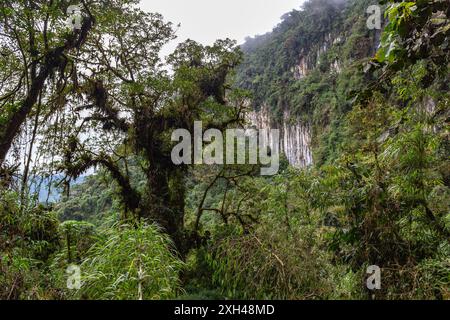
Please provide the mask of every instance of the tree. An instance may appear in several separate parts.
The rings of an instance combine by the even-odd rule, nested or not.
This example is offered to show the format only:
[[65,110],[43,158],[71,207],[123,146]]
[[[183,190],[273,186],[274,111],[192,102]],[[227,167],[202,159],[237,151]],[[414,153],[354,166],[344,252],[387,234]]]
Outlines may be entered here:
[[[92,167],[101,166],[108,170],[118,185],[126,219],[148,219],[161,225],[167,233],[171,235],[179,248],[183,247],[183,230],[186,165],[176,166],[171,159],[171,134],[176,129],[193,130],[194,120],[203,120],[205,128],[225,129],[228,124],[242,122],[244,99],[238,97],[233,101],[229,100],[231,88],[227,80],[234,67],[239,63],[241,55],[232,40],[217,41],[213,46],[203,46],[190,40],[180,45],[168,61],[172,64],[173,76],[161,66],[160,48],[174,37],[172,25],[163,21],[162,15],[144,12],[135,8],[110,7],[111,14],[117,13],[114,20],[109,15],[98,17],[101,26],[94,31],[78,55],[73,58],[79,67],[79,88],[76,94],[69,95],[66,99],[72,121],[70,126],[64,129],[66,138],[60,147],[60,152],[63,157],[60,166],[70,180],[76,178]],[[127,169],[130,158],[135,159],[145,179],[145,186],[136,186]],[[102,133],[97,136],[93,130]]]
[[50,100],[53,92],[61,95],[76,67],[67,56],[81,48],[94,25],[95,19],[91,10],[99,3],[95,1],[82,1],[85,13],[80,28],[68,31],[64,24],[65,10],[68,6],[67,2],[58,0],[41,1],[25,0],[15,1],[5,0],[0,5],[1,72],[0,103],[1,110],[0,125],[0,168],[4,162],[13,142],[27,118],[39,100],[46,101]]

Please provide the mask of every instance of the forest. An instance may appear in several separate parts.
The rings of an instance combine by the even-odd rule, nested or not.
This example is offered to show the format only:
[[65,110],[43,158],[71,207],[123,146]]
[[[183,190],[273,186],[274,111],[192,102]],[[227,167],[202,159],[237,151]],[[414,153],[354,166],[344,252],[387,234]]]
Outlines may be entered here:
[[[248,38],[242,45],[231,39],[220,39],[208,46],[190,39],[181,43],[166,59],[162,54],[163,48],[177,37],[177,26],[158,13],[143,11],[138,0],[1,0],[0,5],[0,300],[450,300],[450,72],[450,0],[306,0],[299,9],[286,13],[270,33]],[[194,141],[191,149],[205,155],[228,129],[280,129],[281,143],[257,146],[244,140],[245,149],[260,154],[256,163],[173,162],[174,130],[193,133],[198,120],[214,134],[199,150]],[[265,163],[260,148],[273,156],[280,149],[279,170],[274,175],[261,175]],[[381,28],[369,28],[369,5],[380,8]],[[240,143],[232,138],[219,141],[227,151]]]

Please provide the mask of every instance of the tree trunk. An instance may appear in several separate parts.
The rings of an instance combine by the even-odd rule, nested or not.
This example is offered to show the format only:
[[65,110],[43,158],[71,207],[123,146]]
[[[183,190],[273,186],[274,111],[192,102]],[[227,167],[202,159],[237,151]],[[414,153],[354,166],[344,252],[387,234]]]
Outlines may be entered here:
[[148,195],[148,202],[145,202],[145,208],[142,208],[140,216],[158,224],[170,236],[174,242],[181,256],[186,251],[188,246],[185,242],[184,225],[185,189],[182,169],[176,168],[161,168],[150,170],[147,174],[148,183],[147,187]]

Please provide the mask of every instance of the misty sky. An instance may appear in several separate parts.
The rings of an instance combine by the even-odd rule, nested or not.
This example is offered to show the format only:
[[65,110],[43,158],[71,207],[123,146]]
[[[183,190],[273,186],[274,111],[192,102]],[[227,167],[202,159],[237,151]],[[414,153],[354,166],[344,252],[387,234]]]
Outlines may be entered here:
[[[280,18],[283,14],[300,7],[304,0],[141,0],[141,6],[145,11],[158,12],[162,14],[167,21],[171,21],[175,24],[181,23],[181,26],[177,33],[178,37],[177,42],[183,41],[189,38],[205,44],[212,44],[216,39],[223,38],[230,38],[242,43],[247,36],[253,36],[257,34],[263,34],[269,31],[280,22]],[[163,50],[170,53],[176,44],[172,44]]]

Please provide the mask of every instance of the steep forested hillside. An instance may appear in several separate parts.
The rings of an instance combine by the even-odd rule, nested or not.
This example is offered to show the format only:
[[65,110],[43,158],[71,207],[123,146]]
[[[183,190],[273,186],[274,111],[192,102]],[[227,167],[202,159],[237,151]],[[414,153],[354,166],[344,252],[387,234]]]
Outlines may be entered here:
[[[158,51],[175,36],[174,27],[158,14],[144,13],[130,0],[101,1],[86,1],[80,30],[71,32],[63,28],[61,1],[52,1],[50,6],[38,4],[31,10],[29,1],[7,1],[0,3],[0,104],[0,299],[388,299],[450,299],[450,169],[449,116],[450,8],[448,0],[422,1],[380,1],[380,8],[386,13],[380,30],[369,30],[367,8],[377,1],[361,0],[308,0],[301,9],[286,13],[271,33],[250,38],[240,48],[232,40],[220,40],[207,47],[188,39],[164,62]],[[171,158],[173,129],[192,131],[196,120],[202,120],[205,128],[227,129],[256,127],[281,129],[280,149],[284,152],[277,175],[260,176],[261,164],[176,165]],[[59,201],[41,201],[39,190],[60,190]],[[374,270],[380,270],[381,284],[367,280]],[[82,176],[82,183],[72,183]]]
[[253,105],[256,110],[267,109],[273,122],[282,128],[286,122],[291,127],[297,119],[310,128],[311,140],[308,147],[313,150],[314,162],[320,164],[335,159],[338,153],[337,146],[342,141],[343,131],[343,119],[346,113],[350,111],[355,97],[370,80],[370,74],[363,74],[363,63],[368,61],[375,53],[379,43],[381,30],[369,30],[366,24],[369,15],[365,13],[368,7],[376,2],[368,0],[352,1],[324,1],[308,1],[300,12],[295,10],[283,16],[283,20],[271,33],[250,39],[242,46],[245,56],[244,61],[239,68],[237,79],[239,86],[250,90],[253,94]]

